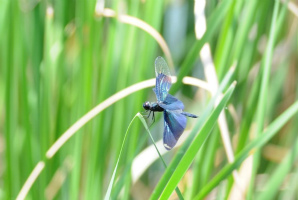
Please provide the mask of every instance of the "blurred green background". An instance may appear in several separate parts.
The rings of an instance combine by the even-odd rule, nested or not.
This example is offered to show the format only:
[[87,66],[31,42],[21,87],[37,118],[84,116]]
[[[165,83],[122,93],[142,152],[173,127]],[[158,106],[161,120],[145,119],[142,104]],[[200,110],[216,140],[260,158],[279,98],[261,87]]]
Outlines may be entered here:
[[[169,47],[177,76],[181,78],[186,75],[205,80],[205,71],[199,54],[204,44],[209,43],[217,77],[220,83],[233,63],[237,61],[235,72],[229,82],[237,80],[237,86],[225,110],[229,132],[233,149],[236,155],[240,152],[282,113],[298,100],[297,57],[298,36],[297,1],[249,0],[208,0],[204,10],[207,22],[207,30],[202,39],[196,39],[195,26],[195,2],[183,0],[99,1],[73,1],[1,0],[0,5],[0,188],[0,199],[15,199],[32,171],[39,161],[44,161],[46,165],[28,193],[26,199],[104,199],[120,150],[127,127],[135,114],[143,111],[142,104],[148,100],[153,101],[155,97],[151,88],[138,91],[119,101],[102,112],[89,122],[68,141],[62,147],[53,158],[47,160],[45,153],[50,147],[66,130],[91,109],[115,93],[133,84],[155,77],[154,68],[154,59],[160,55],[167,58],[156,40],[147,32],[132,25],[122,23],[117,17],[106,17],[101,13],[103,7],[113,9],[115,13],[133,16],[149,24],[163,36]],[[298,183],[297,143],[298,118],[295,114],[276,134],[257,151],[254,157],[251,176],[240,175],[243,182],[248,182],[241,191],[241,198],[253,198],[298,199]],[[159,159],[153,163],[136,183],[132,184],[130,168],[133,160],[140,152],[152,143],[140,122],[136,120],[129,131],[128,137],[124,146],[111,196],[112,199],[149,199],[165,169]],[[180,182],[179,187],[185,199],[193,199],[228,162],[223,145],[217,124],[196,157],[195,161]],[[200,115],[212,97],[206,91],[189,86],[184,86],[179,80],[173,89],[172,94],[178,96],[186,105],[185,110]],[[206,195],[211,198],[233,199],[233,183],[232,172],[228,172],[229,176],[225,177]],[[162,138],[163,126],[160,113],[152,127],[152,134],[156,141]],[[166,162],[170,163],[178,150],[174,149],[164,155]],[[188,131],[196,121],[188,120]],[[178,199],[177,195],[173,193],[170,199]]]

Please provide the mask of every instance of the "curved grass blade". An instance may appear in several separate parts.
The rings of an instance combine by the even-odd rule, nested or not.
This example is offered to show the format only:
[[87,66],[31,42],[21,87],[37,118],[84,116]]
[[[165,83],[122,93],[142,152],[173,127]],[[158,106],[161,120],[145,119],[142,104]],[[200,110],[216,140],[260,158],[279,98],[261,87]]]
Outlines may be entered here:
[[262,134],[261,134],[241,151],[237,155],[234,162],[225,166],[206,186],[202,188],[202,189],[195,198],[196,199],[202,199],[224,179],[231,175],[233,170],[238,168],[243,161],[251,154],[259,148],[263,146],[265,144],[284,126],[298,111],[298,101],[297,101],[290,107],[284,112],[265,129]]
[[214,110],[211,115],[205,123],[202,128],[196,136],[182,158],[176,169],[173,173],[165,188],[160,197],[160,199],[168,199],[177,185],[188,169],[193,161],[196,155],[210,134],[216,122],[219,115],[226,105],[232,94],[235,88],[236,82],[233,82],[232,84],[227,91],[218,105]]
[[[137,115],[143,124],[150,137],[157,152],[160,158],[161,159],[163,164],[166,169],[167,167],[167,166],[160,153],[151,134],[148,127],[146,122],[144,118],[141,114],[138,113]],[[175,189],[178,196],[180,200],[183,199],[184,199],[181,192],[177,186]]]
[[105,196],[104,200],[109,200],[110,198],[113,185],[115,178],[115,177],[117,170],[120,158],[121,158],[122,151],[125,143],[126,137],[127,139],[128,130],[129,130],[131,125],[134,120],[138,115],[140,113],[137,113],[133,118],[130,123],[126,131],[121,147],[119,155],[117,161],[116,165],[113,172],[112,177],[109,184],[108,189]]
[[[104,200],[108,200],[110,199],[113,186],[115,178],[115,177],[117,170],[120,158],[121,158],[122,151],[126,140],[128,132],[132,123],[135,119],[137,117],[140,119],[149,135],[156,149],[159,156],[160,157],[165,168],[167,168],[167,166],[160,153],[150,132],[146,122],[142,115],[139,113],[137,113],[133,118],[130,123],[126,131],[121,147],[120,152],[118,157],[117,162],[112,175],[108,188],[107,192],[105,196]],[[180,191],[177,186],[176,191],[178,196],[180,200],[184,199]]]
[[270,179],[267,182],[264,192],[262,192],[258,197],[257,195],[257,200],[267,200],[274,199],[274,198],[285,178],[288,174],[292,168],[294,163],[297,161],[298,147],[298,140],[296,137],[296,140],[291,150],[280,165],[278,167],[272,175],[270,175]]
[[221,83],[217,92],[212,98],[209,102],[203,114],[199,118],[197,123],[191,132],[189,136],[177,153],[170,164],[158,183],[152,194],[150,198],[152,200],[158,199],[165,187],[173,172],[176,168],[187,149],[200,128],[201,128],[203,124],[206,120],[212,111],[215,101],[230,81],[233,74],[234,74],[235,69],[233,66],[228,72]]

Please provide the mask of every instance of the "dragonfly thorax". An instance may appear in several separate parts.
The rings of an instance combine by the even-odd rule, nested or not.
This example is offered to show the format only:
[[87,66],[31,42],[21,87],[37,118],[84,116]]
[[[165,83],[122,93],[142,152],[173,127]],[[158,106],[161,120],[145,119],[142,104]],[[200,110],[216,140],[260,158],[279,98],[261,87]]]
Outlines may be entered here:
[[155,112],[161,112],[165,110],[161,107],[160,107],[158,103],[154,102],[153,103],[151,102],[147,102],[149,101],[145,102],[143,105],[143,107],[145,110],[149,110]]

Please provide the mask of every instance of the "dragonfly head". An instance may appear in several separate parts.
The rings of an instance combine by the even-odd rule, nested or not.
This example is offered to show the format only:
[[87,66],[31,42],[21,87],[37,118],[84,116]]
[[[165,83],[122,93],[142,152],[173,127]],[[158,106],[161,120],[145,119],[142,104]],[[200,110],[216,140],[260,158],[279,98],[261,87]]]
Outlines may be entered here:
[[143,104],[143,108],[146,110],[150,110],[151,107],[150,102],[146,101],[148,102],[146,102]]

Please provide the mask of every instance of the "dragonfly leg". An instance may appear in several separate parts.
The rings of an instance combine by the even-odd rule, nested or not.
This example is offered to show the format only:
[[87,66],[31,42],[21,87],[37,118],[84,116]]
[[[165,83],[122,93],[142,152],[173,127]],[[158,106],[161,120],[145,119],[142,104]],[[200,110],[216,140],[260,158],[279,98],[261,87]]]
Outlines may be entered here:
[[149,118],[151,113],[151,111],[150,109],[148,116],[147,114],[147,118]]
[[154,111],[152,116],[153,124],[155,122],[155,118]]

